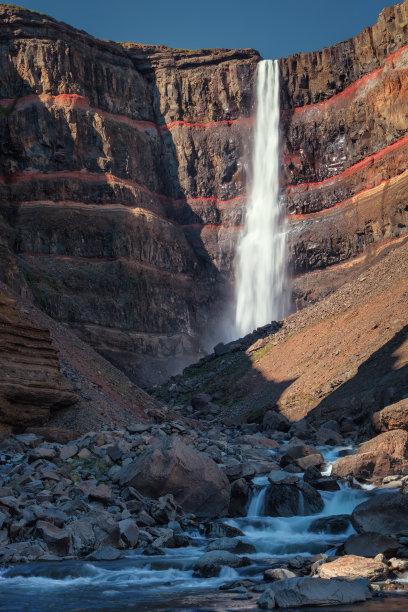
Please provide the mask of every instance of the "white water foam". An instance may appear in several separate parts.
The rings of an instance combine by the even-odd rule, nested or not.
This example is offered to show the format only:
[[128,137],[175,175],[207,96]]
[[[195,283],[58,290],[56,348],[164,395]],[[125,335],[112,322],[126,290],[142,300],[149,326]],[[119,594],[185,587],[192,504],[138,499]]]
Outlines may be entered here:
[[279,87],[279,68],[277,60],[264,60],[259,63],[257,69],[256,96],[256,120],[253,159],[253,178],[250,196],[247,206],[244,229],[238,245],[236,268],[236,313],[235,320],[237,336],[243,336],[258,327],[283,318],[288,312],[287,271],[288,254],[287,249],[287,226],[285,214],[280,204],[279,189],[279,130],[280,110]]

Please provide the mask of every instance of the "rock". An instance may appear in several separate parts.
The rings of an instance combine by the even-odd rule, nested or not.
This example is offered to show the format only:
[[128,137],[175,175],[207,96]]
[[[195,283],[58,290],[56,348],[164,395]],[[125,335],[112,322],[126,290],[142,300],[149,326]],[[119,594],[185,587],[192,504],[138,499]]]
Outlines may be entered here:
[[64,444],[68,444],[74,440],[78,439],[80,436],[79,432],[70,429],[66,429],[54,427],[30,427],[25,430],[26,433],[31,433],[41,437],[48,442],[53,442],[64,445]]
[[320,445],[339,446],[343,444],[344,440],[341,434],[337,431],[331,430],[323,426],[315,433],[316,443]]
[[61,448],[60,453],[60,459],[65,461],[66,460],[70,458],[71,458],[77,454],[79,450],[78,446],[74,445],[66,445]]
[[44,541],[46,543],[49,550],[59,556],[65,556],[70,554],[71,550],[71,535],[68,530],[57,527],[51,523],[44,521],[38,521],[36,525],[36,532]]
[[312,485],[321,478],[321,473],[319,469],[315,466],[309,466],[305,471],[303,475],[303,478],[305,482],[307,482]]
[[342,477],[353,476],[359,480],[380,483],[385,476],[396,474],[408,474],[408,432],[401,430],[394,430],[379,435],[361,445],[356,455],[350,455],[339,459],[333,464],[332,473]]
[[372,417],[372,421],[373,427],[376,432],[385,432],[399,429],[408,431],[408,397],[398,402],[388,406],[379,411],[374,413]]
[[408,571],[408,559],[391,558],[389,561],[389,567],[390,571],[401,572],[399,573],[404,573]]
[[367,533],[374,532],[386,535],[401,535],[408,536],[408,496],[397,493],[388,492],[374,497],[358,505],[354,510],[352,514],[352,522],[354,527],[358,533]]
[[271,610],[275,608],[275,595],[272,589],[266,589],[261,596],[258,601],[258,606],[259,608],[267,610]]
[[119,473],[120,486],[133,486],[144,495],[155,499],[167,493],[173,494],[176,501],[186,512],[191,512],[197,515],[210,517],[221,516],[227,512],[230,499],[230,486],[226,477],[210,457],[189,447],[176,438],[169,437],[154,444],[127,466],[123,467]]
[[290,423],[286,417],[279,412],[274,410],[268,410],[265,414],[263,418],[262,426],[264,431],[281,431],[285,433],[289,431],[290,427]]
[[[300,481],[300,477],[294,474],[290,474],[287,472],[280,470],[276,470],[278,471],[273,471],[268,475],[268,479],[271,484],[294,484]],[[319,474],[320,476],[320,471]]]
[[340,486],[335,477],[323,477],[313,482],[313,487],[318,490],[323,491],[336,491],[340,490]]
[[320,577],[326,579],[341,577],[352,579],[365,578],[371,581],[384,580],[388,575],[388,567],[385,563],[364,557],[353,555],[345,555],[331,562],[322,564],[317,570]]
[[93,500],[98,501],[105,504],[109,504],[113,500],[113,496],[111,487],[105,484],[99,484],[99,485],[91,487],[88,493],[89,500]]
[[287,466],[292,464],[299,468],[299,471],[305,471],[310,466],[317,466],[324,463],[324,459],[321,453],[315,447],[307,445],[295,445],[288,449],[288,451],[281,457],[280,464],[284,469]]
[[310,525],[308,529],[309,532],[318,533],[322,533],[333,534],[335,535],[345,533],[349,529],[351,522],[351,516],[344,514],[342,515],[336,515],[319,518],[314,520]]
[[279,447],[279,445],[276,441],[258,434],[252,435],[244,435],[236,437],[233,441],[234,444],[240,444],[245,445],[247,444],[257,449],[261,448],[271,450],[275,449]]
[[209,544],[207,548],[207,552],[210,552],[214,550],[224,550],[238,555],[243,554],[251,554],[256,552],[256,548],[252,544],[244,542],[237,538],[230,538],[224,537],[213,541]]
[[385,555],[385,557],[391,557],[396,554],[400,547],[399,541],[393,537],[377,533],[368,532],[363,534],[354,534],[349,537],[344,544],[344,553],[347,555],[357,555],[361,557],[374,557],[381,553]]
[[265,514],[268,516],[281,516],[286,517],[298,515],[305,516],[323,511],[324,503],[319,493],[307,483],[293,484],[295,485],[279,484],[271,485],[266,492],[265,507]]
[[247,507],[249,492],[249,483],[243,478],[234,481],[231,485],[231,495],[229,507],[228,511],[228,515],[232,517],[236,516],[241,517],[246,517],[246,511]]
[[46,551],[46,547],[42,548],[38,543],[34,543],[25,541],[23,542],[17,542],[8,544],[0,547],[0,561],[4,563],[20,563],[23,561],[35,561],[43,556]]
[[200,411],[207,408],[207,405],[211,402],[212,398],[210,395],[203,393],[199,393],[197,394],[191,398],[191,405],[195,411]]
[[79,519],[72,522],[66,527],[67,531],[71,534],[72,546],[73,553],[77,555],[85,554],[94,548],[95,542],[95,535],[92,526],[85,517],[84,519]]
[[340,426],[338,422],[336,420],[332,419],[322,424],[320,429],[327,429],[336,432],[340,433]]
[[125,544],[129,548],[133,548],[137,545],[139,537],[139,529],[135,521],[131,519],[126,519],[119,522],[119,526],[120,534],[121,538]]
[[[339,578],[328,580],[307,577],[305,578],[292,578],[285,580],[275,582],[271,588],[266,593],[274,594],[276,608],[291,608],[295,609],[305,606],[326,606],[357,603],[368,599],[372,596],[368,587],[368,582],[363,580],[351,581]],[[258,605],[263,609],[274,609],[263,607],[263,602],[269,597],[264,594],[260,600]]]
[[99,510],[93,510],[87,515],[87,519],[92,526],[95,539],[95,547],[111,546],[116,548],[120,546],[122,542],[120,535],[120,531],[118,523],[109,512],[97,509]]
[[216,522],[214,523],[210,523],[207,527],[206,535],[209,537],[224,538],[222,537],[233,538],[243,536],[245,535],[239,528],[220,522]]
[[239,556],[226,551],[215,550],[206,553],[201,557],[199,558],[194,567],[195,575],[206,578],[220,575],[219,574],[222,566],[227,566],[235,568],[242,567],[250,564],[249,560],[245,557],[239,557]]
[[290,570],[283,568],[274,568],[272,569],[265,570],[264,574],[264,578],[267,582],[287,579],[297,577],[295,573]]
[[42,447],[37,447],[30,452],[28,456],[28,463],[32,463],[39,459],[53,460],[56,456],[56,452],[52,448]]
[[91,561],[111,561],[119,559],[124,557],[124,553],[110,546],[105,546],[95,551],[88,555],[86,558]]

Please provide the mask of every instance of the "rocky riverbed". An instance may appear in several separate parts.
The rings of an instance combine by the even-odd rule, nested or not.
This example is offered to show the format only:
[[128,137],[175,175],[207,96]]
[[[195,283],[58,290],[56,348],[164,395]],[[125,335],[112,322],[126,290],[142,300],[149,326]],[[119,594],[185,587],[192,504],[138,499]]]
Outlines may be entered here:
[[[0,445],[0,610],[49,610],[63,597],[65,610],[207,610],[293,609],[366,602],[367,610],[381,610],[382,597],[404,593],[408,582],[408,511],[407,478],[400,470],[407,448],[402,429],[380,433],[374,443],[381,457],[381,445],[395,439],[394,454],[402,453],[401,461],[390,460],[388,474],[380,474],[378,463],[373,462],[371,474],[356,472],[367,452],[364,444],[360,446],[350,419],[327,422],[318,431],[304,421],[292,425],[276,412],[265,415],[263,424],[221,425],[208,408],[209,399],[200,395],[191,399],[193,415],[169,418],[161,424],[129,424],[127,428],[86,433],[77,440],[62,430],[42,428],[36,432],[4,437]],[[374,418],[383,427],[393,410]],[[342,473],[352,463],[353,471]]]

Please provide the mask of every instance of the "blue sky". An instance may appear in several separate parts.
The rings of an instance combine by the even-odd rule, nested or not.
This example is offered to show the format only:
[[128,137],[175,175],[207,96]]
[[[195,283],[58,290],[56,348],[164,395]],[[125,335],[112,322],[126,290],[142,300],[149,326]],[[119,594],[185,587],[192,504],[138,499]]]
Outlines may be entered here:
[[206,0],[199,2],[191,0],[21,0],[22,6],[48,14],[100,38],[122,41],[131,41],[194,49],[208,47],[244,48],[249,47],[257,48],[264,58],[275,58],[297,52],[316,50],[336,43],[355,35],[365,27],[374,24],[381,9],[395,3],[391,0],[320,0]]

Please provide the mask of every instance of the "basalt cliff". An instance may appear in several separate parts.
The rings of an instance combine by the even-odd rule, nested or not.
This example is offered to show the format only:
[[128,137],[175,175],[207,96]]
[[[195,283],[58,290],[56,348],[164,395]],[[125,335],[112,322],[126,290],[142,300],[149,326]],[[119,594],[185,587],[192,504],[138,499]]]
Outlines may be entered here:
[[[254,76],[260,57],[256,50],[184,50],[99,40],[44,15],[1,4],[0,55],[0,279],[54,319],[65,324],[136,382],[147,384],[156,382],[195,358],[217,335],[217,322],[230,299],[234,269],[233,262],[250,180],[250,154],[254,109]],[[281,59],[282,192],[290,224],[290,264],[293,277],[293,301],[297,308],[314,301],[348,281],[383,250],[402,241],[407,230],[408,72],[408,4],[407,0],[381,12],[378,23],[354,38],[324,50]]]

